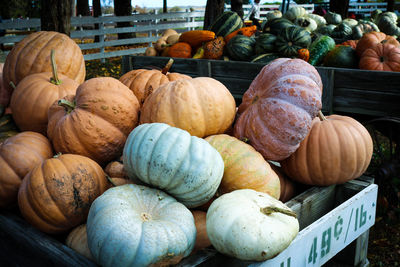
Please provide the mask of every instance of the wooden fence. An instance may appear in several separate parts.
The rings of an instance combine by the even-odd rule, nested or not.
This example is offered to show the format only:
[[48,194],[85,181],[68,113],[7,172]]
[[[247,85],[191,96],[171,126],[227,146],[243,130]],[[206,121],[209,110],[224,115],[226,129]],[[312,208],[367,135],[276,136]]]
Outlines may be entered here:
[[353,12],[356,14],[361,14],[366,17],[370,17],[371,16],[371,12],[377,9],[379,9],[383,11],[386,11],[387,9],[387,2],[374,2],[364,3],[354,2],[350,2],[348,12]]

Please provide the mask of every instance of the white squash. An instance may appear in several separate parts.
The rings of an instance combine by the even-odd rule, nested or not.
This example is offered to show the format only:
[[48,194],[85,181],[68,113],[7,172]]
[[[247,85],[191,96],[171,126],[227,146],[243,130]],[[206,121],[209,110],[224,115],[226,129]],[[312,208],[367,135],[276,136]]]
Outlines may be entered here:
[[196,237],[196,228],[192,213],[182,204],[178,202],[172,197],[159,190],[139,185],[128,184],[109,189],[94,201],[90,209],[87,222],[87,235],[89,248],[97,263],[104,267],[111,266],[146,266],[150,265],[165,266],[176,264],[184,257],[188,256],[194,248]]
[[208,236],[213,246],[221,253],[235,257],[242,260],[261,261],[274,257],[290,245],[293,239],[297,236],[299,229],[299,224],[294,212],[289,209],[286,205],[267,194],[249,189],[241,189],[223,195],[218,198],[212,203],[207,212],[207,216],[206,220]]

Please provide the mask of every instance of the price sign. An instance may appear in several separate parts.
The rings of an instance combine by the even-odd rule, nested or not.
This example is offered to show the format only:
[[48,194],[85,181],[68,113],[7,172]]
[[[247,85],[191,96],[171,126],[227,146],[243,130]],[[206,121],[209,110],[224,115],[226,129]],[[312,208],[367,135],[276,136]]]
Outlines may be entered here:
[[371,184],[363,190],[312,224],[300,231],[289,247],[274,258],[263,262],[250,264],[250,266],[268,266],[286,267],[321,266],[372,226],[375,221],[376,204],[378,188],[376,184]]

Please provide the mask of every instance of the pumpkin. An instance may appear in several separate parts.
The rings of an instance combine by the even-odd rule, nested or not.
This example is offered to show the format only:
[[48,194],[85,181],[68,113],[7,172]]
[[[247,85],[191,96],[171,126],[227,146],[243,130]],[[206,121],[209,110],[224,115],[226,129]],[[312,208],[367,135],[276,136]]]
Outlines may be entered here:
[[196,228],[193,216],[186,207],[162,191],[138,185],[124,185],[109,189],[94,201],[90,209],[87,221],[87,229],[88,245],[93,256],[98,264],[105,267],[112,266],[167,266],[176,264],[183,258],[190,254],[195,244],[196,236]]
[[276,35],[278,35],[282,30],[286,28],[294,25],[290,20],[283,18],[277,18],[270,21],[267,21],[265,25],[264,24],[263,32],[266,33],[270,33]]
[[316,22],[317,26],[317,28],[321,27],[326,25],[327,23],[324,17],[317,14],[308,13],[307,12],[306,17],[308,17],[312,19]]
[[269,21],[276,18],[281,18],[282,16],[282,12],[279,10],[271,10],[273,11],[269,11],[266,15],[267,22],[268,21]]
[[198,78],[174,81],[161,86],[146,99],[141,110],[140,123],[162,122],[187,131],[193,136],[204,137],[215,134],[224,133],[232,124],[234,120],[236,112],[236,104],[232,95],[226,87],[220,82],[212,78],[206,77],[198,77]]
[[327,67],[348,68],[357,68],[358,62],[359,60],[357,56],[356,52],[351,46],[347,46],[339,45],[334,48],[330,51],[328,53],[324,58],[323,63],[323,65]]
[[275,43],[277,38],[275,35],[268,33],[262,33],[256,38],[255,47],[255,52],[257,55],[269,53],[274,51],[275,49]]
[[225,42],[226,43],[227,43],[234,37],[239,34],[242,35],[249,37],[253,36],[257,31],[257,26],[255,25],[250,25],[252,26],[244,27],[243,27],[229,34],[224,38]]
[[148,56],[157,56],[158,52],[157,51],[154,47],[147,47],[145,51],[145,55]]
[[172,45],[178,42],[179,42],[179,41],[181,34],[172,34],[168,36],[166,40],[166,42],[168,45]]
[[[358,40],[361,39],[364,34],[375,30],[372,25],[365,22],[360,22],[359,24],[355,26],[352,30],[352,39]],[[377,31],[379,31],[378,29]]]
[[346,116],[337,115],[323,116],[321,112],[319,118],[314,118],[312,127],[308,135],[301,144],[297,151],[285,160],[281,162],[282,167],[286,174],[292,179],[304,184],[323,186],[335,184],[341,184],[361,176],[366,170],[369,165],[372,156],[373,148],[372,138],[365,127],[353,118]]
[[67,246],[71,248],[80,254],[91,260],[94,260],[89,249],[87,239],[87,233],[86,224],[82,224],[72,230],[68,235],[65,242]]
[[191,79],[190,76],[174,72],[169,72],[170,69],[174,61],[171,58],[166,65],[161,71],[154,69],[150,70],[144,69],[135,69],[128,72],[121,76],[119,80],[131,90],[137,98],[141,106],[142,106],[146,98],[155,90],[162,85],[167,83],[173,81],[180,79]]
[[218,190],[220,194],[228,193],[235,190],[242,189],[253,189],[260,192],[265,192],[278,199],[280,195],[280,184],[278,176],[271,168],[268,162],[253,147],[234,137],[224,134],[208,136],[205,140],[209,142],[220,154],[224,162],[224,172],[222,180]]
[[324,19],[326,20],[327,24],[332,24],[337,25],[341,23],[342,22],[342,18],[340,14],[329,11],[324,15]]
[[293,198],[296,194],[298,190],[297,191],[298,184],[297,184],[287,176],[284,173],[281,167],[279,167],[271,163],[271,167],[278,176],[280,181],[280,188],[281,190],[279,200],[283,202],[284,203],[288,201]]
[[108,163],[104,169],[105,173],[111,177],[116,177],[128,179],[130,178],[127,175],[125,169],[124,171],[124,166],[122,162],[118,161],[113,161],[109,163]]
[[373,31],[373,32],[368,33],[364,34],[357,44],[356,51],[358,56],[360,57],[366,49],[372,48],[379,43],[388,43],[396,46],[400,46],[400,44],[394,37],[384,34],[386,33]]
[[253,56],[255,52],[254,47],[255,49],[255,38],[242,35],[236,35],[236,36],[232,38],[226,46],[229,56],[233,59],[241,61],[246,61],[251,57]]
[[14,122],[11,114],[7,113],[6,108],[2,105],[0,103],[0,144],[8,138],[18,134],[18,129]]
[[215,19],[209,30],[215,33],[216,36],[220,36],[224,37],[238,29],[242,28],[243,26],[243,22],[241,18],[236,12],[230,11],[225,11]]
[[46,137],[38,133],[26,131],[9,138],[5,142],[0,145],[0,207],[4,208],[10,205],[17,203],[18,190],[22,181],[27,173],[44,160],[53,156],[51,144]]
[[214,32],[206,30],[190,30],[192,31],[187,31],[182,33],[179,38],[179,42],[182,42],[187,43],[194,49],[200,46],[205,42],[207,42],[213,40],[216,36]]
[[310,46],[309,50],[310,56],[308,61],[312,66],[318,65],[322,62],[324,58],[329,52],[330,51],[335,48],[335,41],[330,37],[326,35],[321,35],[314,40]]
[[123,157],[124,167],[129,177],[133,179],[137,178],[141,181],[147,184],[160,189],[175,197],[178,201],[191,208],[199,206],[207,202],[215,194],[223,176],[224,168],[224,163],[219,153],[207,142],[204,139],[192,136],[187,131],[167,125],[163,123],[146,123],[138,126],[131,132],[126,142],[123,153]]
[[21,131],[34,131],[45,135],[47,134],[48,112],[49,107],[57,100],[68,95],[75,95],[76,90],[79,85],[76,81],[63,75],[59,75],[57,72],[57,68],[54,57],[55,50],[51,50],[51,64],[53,64],[53,72],[47,72],[31,74],[22,79],[13,92],[10,104],[12,111],[12,115],[15,122]]
[[307,12],[304,7],[300,6],[291,6],[284,15],[285,18],[291,21],[295,21],[297,18],[304,17],[307,13]]
[[310,129],[312,120],[318,113],[321,108],[322,81],[317,71],[313,66],[301,59],[278,58],[262,68],[260,72],[252,82],[249,88],[244,94],[238,111],[240,115],[235,123],[234,130],[234,136],[241,140],[246,139],[259,152],[268,160],[281,160],[287,157],[297,149],[300,143],[306,136]]
[[309,32],[312,32],[317,29],[318,25],[317,24],[312,18],[308,17],[299,17],[294,20],[294,24],[301,27]]
[[101,77],[88,80],[79,86],[75,96],[71,95],[65,97],[56,102],[49,108],[48,115],[48,122],[47,135],[51,141],[56,152],[69,153],[82,155],[93,159],[101,165],[110,161],[121,154],[127,136],[138,123],[139,103],[137,99],[130,89],[116,79],[109,77]]
[[81,224],[86,220],[89,209],[93,201],[107,189],[109,185],[104,172],[100,166],[94,161],[84,156],[71,154],[64,154],[45,160],[34,168],[26,175],[21,184],[18,193],[18,204],[22,215],[28,222],[38,229],[48,234],[63,233]]
[[388,43],[383,43],[385,44],[379,43],[375,47],[365,50],[362,55],[359,62],[359,69],[382,71],[391,71],[400,72],[400,48]]
[[352,38],[352,35],[353,31],[351,27],[344,23],[339,23],[341,24],[337,25],[331,33],[330,36],[333,38],[339,39],[343,39],[347,40]]
[[286,57],[297,56],[299,49],[306,48],[311,44],[311,37],[309,32],[297,26],[290,26],[281,31],[278,36],[275,44],[279,53]]
[[241,189],[223,195],[219,197],[212,203],[207,212],[206,223],[208,236],[215,249],[221,253],[235,257],[242,260],[257,261],[263,261],[274,257],[289,246],[293,239],[297,236],[299,229],[299,223],[294,212],[278,200],[265,193],[249,189]]
[[339,45],[345,45],[349,46],[354,49],[356,49],[358,41],[359,40],[348,40],[343,42]]
[[192,48],[190,44],[183,42],[179,42],[169,47],[168,54],[169,57],[184,58],[191,58],[192,56]]
[[208,59],[220,59],[222,56],[224,51],[225,43],[224,39],[221,35],[213,40],[204,43],[203,48],[204,51],[203,58]]
[[[78,45],[69,37],[63,33],[48,31],[38,31],[27,36],[22,40],[16,44],[7,56],[4,66],[3,73],[3,81],[5,86],[9,86],[11,80],[16,86],[25,77],[31,74],[52,71],[52,66],[50,60],[50,52],[53,48],[56,52],[55,62],[58,67],[58,73],[66,76],[74,80],[80,84],[85,80],[86,71],[85,70],[85,64],[82,52]],[[8,87],[11,93],[13,88]]]
[[259,63],[263,63],[266,64],[280,57],[279,54],[275,53],[266,53],[268,54],[264,54],[258,55],[251,60],[251,62]]
[[4,84],[3,83],[3,71],[4,63],[0,63],[0,105],[6,107],[9,103],[11,95],[10,89]]
[[307,61],[309,60],[310,54],[309,50],[305,48],[301,49],[299,49],[298,52],[298,58],[305,60],[303,61]]
[[206,213],[205,211],[197,210],[193,210],[191,211],[192,213],[194,218],[196,229],[196,239],[194,248],[192,252],[193,253],[197,251],[208,247],[212,245],[209,239],[207,234],[206,223]]

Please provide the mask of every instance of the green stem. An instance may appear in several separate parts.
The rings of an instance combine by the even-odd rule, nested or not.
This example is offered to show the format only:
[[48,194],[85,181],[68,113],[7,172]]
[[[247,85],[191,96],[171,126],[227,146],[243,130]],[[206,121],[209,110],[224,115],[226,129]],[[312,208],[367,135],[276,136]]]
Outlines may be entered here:
[[327,120],[325,116],[323,115],[322,111],[319,111],[318,116],[321,121]]
[[75,108],[76,107],[76,103],[74,102],[69,101],[65,99],[61,99],[58,101],[58,105],[64,107],[67,113],[71,113]]
[[269,215],[273,213],[273,212],[277,212],[282,213],[286,215],[291,216],[295,218],[297,218],[297,214],[292,211],[287,209],[283,209],[278,207],[263,207],[265,208],[261,208],[261,212],[267,215]]
[[16,89],[16,86],[15,85],[11,80],[9,84],[13,89]]
[[53,48],[51,51],[51,63],[53,76],[50,80],[50,82],[56,85],[60,85],[62,82],[63,81],[59,80],[57,71],[57,67],[55,59],[55,51]]

